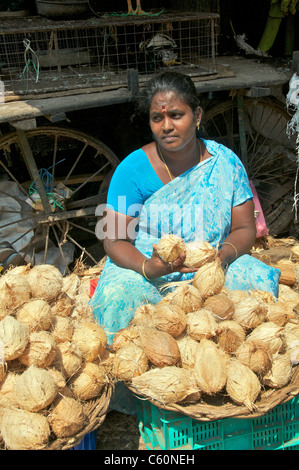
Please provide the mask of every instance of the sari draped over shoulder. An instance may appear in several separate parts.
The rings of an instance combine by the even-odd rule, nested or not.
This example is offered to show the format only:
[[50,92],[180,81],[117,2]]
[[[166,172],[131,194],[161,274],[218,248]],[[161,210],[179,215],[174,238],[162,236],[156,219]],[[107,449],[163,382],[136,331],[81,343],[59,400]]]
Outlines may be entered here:
[[[153,243],[157,244],[163,234],[173,233],[181,237],[187,242],[196,240],[209,242],[212,246],[219,247],[231,231],[231,208],[253,198],[246,172],[241,162],[235,154],[225,147],[212,141],[204,141],[208,151],[212,156],[166,184],[148,198],[143,205],[139,216],[137,234],[134,244],[145,256],[151,257]],[[134,271],[118,266],[108,257],[91,301],[96,321],[105,329],[108,339],[108,345],[112,342],[114,334],[120,329],[128,326],[136,308],[143,303],[157,303],[162,299],[161,287],[172,281],[191,280],[195,273],[174,273],[149,281]],[[277,296],[280,271],[270,267],[249,255],[243,255],[230,264],[226,272],[226,286],[230,289],[250,290],[255,289],[266,290]]]

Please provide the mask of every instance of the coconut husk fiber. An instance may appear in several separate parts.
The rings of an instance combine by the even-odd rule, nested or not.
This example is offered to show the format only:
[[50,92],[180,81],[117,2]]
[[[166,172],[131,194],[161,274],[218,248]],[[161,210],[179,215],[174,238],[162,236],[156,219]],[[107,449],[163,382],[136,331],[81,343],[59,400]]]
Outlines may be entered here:
[[[295,396],[299,394],[299,367],[293,369],[292,377],[288,385],[278,390],[270,389],[265,389],[261,392],[260,396],[255,402],[255,409],[251,413],[246,406],[241,406],[236,404],[224,393],[219,393],[214,397],[210,397],[204,396],[199,403],[184,405],[176,404],[171,404],[163,405],[153,400],[148,400],[159,408],[180,413],[200,421],[210,421],[228,418],[255,418],[265,414],[275,407],[290,400]],[[138,398],[145,399],[137,394],[135,390],[128,385],[128,387]]]

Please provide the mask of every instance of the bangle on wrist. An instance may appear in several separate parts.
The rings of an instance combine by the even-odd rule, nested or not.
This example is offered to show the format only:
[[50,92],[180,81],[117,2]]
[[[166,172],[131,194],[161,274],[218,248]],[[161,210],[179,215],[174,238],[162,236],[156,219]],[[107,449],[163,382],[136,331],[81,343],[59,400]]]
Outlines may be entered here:
[[227,245],[228,245],[232,246],[235,252],[235,259],[239,258],[238,257],[238,253],[237,249],[232,243],[228,242],[224,242],[223,241],[222,246],[226,244]]
[[145,259],[142,264],[142,273],[145,279],[149,281],[151,280],[147,277],[147,276],[145,272],[145,265],[146,261],[147,261],[149,260]]

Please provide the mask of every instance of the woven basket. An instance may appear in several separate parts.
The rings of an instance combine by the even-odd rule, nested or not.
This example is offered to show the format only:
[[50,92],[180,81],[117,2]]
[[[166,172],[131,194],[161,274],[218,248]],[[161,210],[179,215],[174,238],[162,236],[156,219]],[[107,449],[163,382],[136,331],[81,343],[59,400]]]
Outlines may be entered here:
[[291,380],[288,385],[278,390],[270,389],[262,391],[260,397],[255,403],[255,408],[253,412],[250,412],[247,407],[234,404],[224,393],[210,398],[208,397],[203,401],[196,403],[187,405],[173,404],[164,405],[147,397],[142,396],[130,385],[127,386],[139,399],[146,399],[156,406],[164,410],[175,411],[200,421],[212,421],[227,418],[254,418],[264,415],[276,406],[288,401],[295,396],[299,394],[299,367],[294,368]]

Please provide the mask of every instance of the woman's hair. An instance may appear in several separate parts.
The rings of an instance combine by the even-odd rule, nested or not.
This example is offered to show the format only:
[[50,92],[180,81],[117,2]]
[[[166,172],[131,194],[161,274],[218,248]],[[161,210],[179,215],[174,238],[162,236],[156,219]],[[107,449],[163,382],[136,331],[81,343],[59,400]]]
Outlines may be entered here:
[[185,74],[173,71],[165,71],[155,76],[148,81],[146,86],[139,96],[139,111],[148,115],[153,98],[158,93],[165,93],[171,91],[177,95],[195,112],[199,105],[199,99],[196,88],[191,78]]

